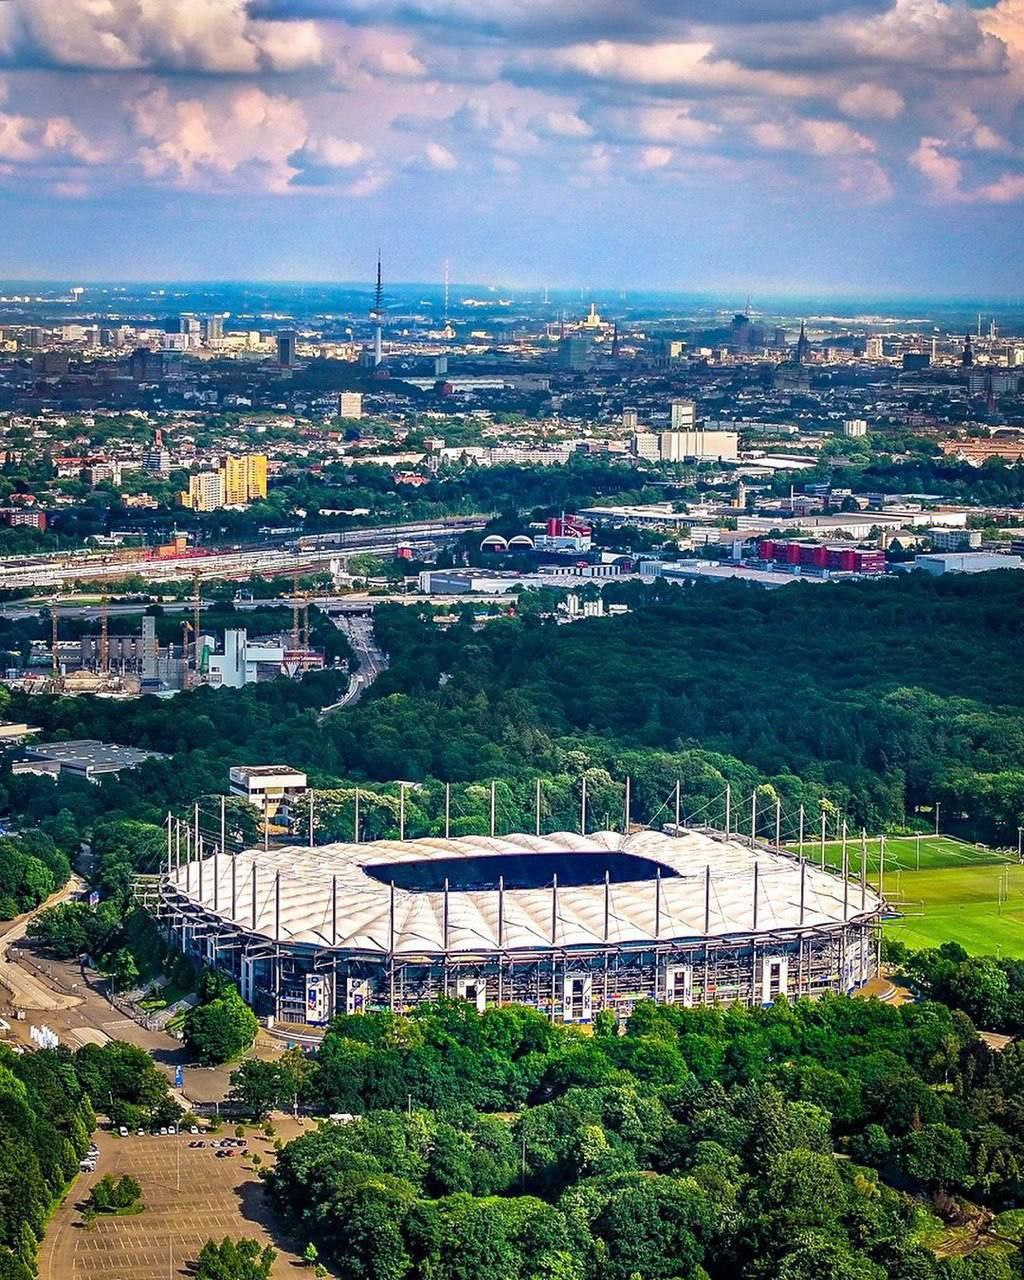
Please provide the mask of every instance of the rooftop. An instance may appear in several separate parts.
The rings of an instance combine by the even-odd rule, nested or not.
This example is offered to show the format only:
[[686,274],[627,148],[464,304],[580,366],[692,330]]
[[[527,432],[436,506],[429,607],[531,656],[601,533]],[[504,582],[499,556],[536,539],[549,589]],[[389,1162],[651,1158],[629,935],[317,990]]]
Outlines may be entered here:
[[253,933],[282,942],[382,954],[392,951],[412,955],[622,944],[789,929],[829,926],[879,911],[882,902],[873,891],[782,852],[692,829],[675,836],[644,830],[627,835],[609,832],[463,837],[251,849],[232,857],[213,856],[172,869],[168,885],[209,915]]

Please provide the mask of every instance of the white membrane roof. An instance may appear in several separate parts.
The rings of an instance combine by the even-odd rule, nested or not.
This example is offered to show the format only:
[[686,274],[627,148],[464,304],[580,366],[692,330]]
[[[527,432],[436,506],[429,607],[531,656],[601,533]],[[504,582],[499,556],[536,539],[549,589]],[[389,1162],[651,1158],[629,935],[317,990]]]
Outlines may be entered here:
[[[626,835],[614,832],[460,837],[283,847],[208,857],[171,869],[169,884],[206,914],[272,941],[383,954],[420,955],[565,948],[724,937],[801,927],[801,865],[798,858],[696,830],[671,835],[645,830]],[[472,858],[477,871],[483,859],[496,858],[494,883],[504,855],[625,853],[654,861],[661,867],[661,878],[613,880],[608,889],[608,930],[605,938],[605,886],[603,874],[596,883],[525,888],[449,890],[445,946],[445,893],[390,886],[389,866]],[[803,928],[823,928],[877,913],[883,904],[876,892],[859,884],[858,849],[850,844],[850,881],[805,861]],[[755,863],[757,867],[757,914],[754,920]],[[391,900],[394,892],[393,939]]]

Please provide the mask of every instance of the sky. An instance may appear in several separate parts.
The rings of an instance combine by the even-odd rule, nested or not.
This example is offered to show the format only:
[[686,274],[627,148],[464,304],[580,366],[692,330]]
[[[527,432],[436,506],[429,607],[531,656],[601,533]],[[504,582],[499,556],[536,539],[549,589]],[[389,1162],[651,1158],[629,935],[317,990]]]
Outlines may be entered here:
[[1024,297],[1024,0],[496,0],[0,0],[0,277],[7,279],[366,280],[381,247],[390,279],[438,281],[448,259],[452,279],[498,285],[831,293],[951,295],[1008,300]]

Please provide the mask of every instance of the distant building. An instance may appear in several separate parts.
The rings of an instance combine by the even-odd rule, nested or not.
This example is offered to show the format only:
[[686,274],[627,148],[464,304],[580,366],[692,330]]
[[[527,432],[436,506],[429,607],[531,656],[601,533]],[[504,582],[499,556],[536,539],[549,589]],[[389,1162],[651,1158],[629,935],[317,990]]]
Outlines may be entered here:
[[693,431],[696,427],[696,402],[688,399],[674,399],[671,403],[671,431],[676,432]]
[[963,529],[950,529],[937,528],[928,530],[928,537],[935,551],[952,551],[975,550],[981,548],[982,536],[981,530]]
[[160,753],[86,739],[34,744],[25,748],[27,760],[13,766],[14,772],[37,772],[55,775],[65,773],[85,778],[92,781],[105,774],[116,774],[126,769],[133,769],[147,760],[160,760],[168,757]]
[[297,362],[297,333],[292,330],[280,330],[277,335],[276,340],[277,362],[282,368],[293,368]]
[[267,457],[262,454],[236,456],[226,455],[221,466],[217,471],[204,470],[189,477],[189,489],[179,495],[180,504],[195,511],[212,511],[225,506],[243,506],[267,496]]
[[941,575],[947,573],[974,573],[1005,569],[1024,569],[1024,557],[1018,555],[993,553],[981,551],[968,551],[966,552],[951,552],[917,555],[911,565],[899,566],[904,569],[911,568],[924,571],[934,575]]
[[789,540],[762,539],[758,544],[758,559],[772,564],[793,566],[819,573],[847,573],[877,576],[886,572],[886,559],[884,551],[872,549],[867,550],[844,546]]
[[307,792],[307,775],[303,772],[281,765],[262,766],[236,766],[229,770],[230,793],[248,801],[269,819],[286,815],[290,804]]
[[634,408],[631,407],[623,409],[622,416],[622,425],[625,429],[635,431],[638,424],[638,411]]
[[878,360],[884,358],[884,347],[882,337],[875,335],[867,337],[865,347],[865,355],[867,359]]
[[224,477],[222,471],[208,471],[193,473],[189,478],[189,489],[180,495],[181,504],[196,512],[209,512],[225,506],[225,496]]
[[155,434],[154,443],[143,455],[143,470],[150,474],[165,475],[169,473],[171,468],[171,460],[169,451],[165,448],[163,443],[162,432],[158,429]]
[[363,415],[363,394],[355,391],[344,391],[339,394],[338,401],[338,417],[352,419],[361,419]]
[[263,454],[250,454],[237,457],[229,455],[224,458],[221,470],[224,478],[224,505],[241,506],[255,500],[265,499],[267,495],[267,457]]
[[29,527],[41,531],[45,531],[47,524],[47,518],[43,511],[36,509],[13,508],[2,514],[10,527]]
[[738,434],[734,432],[695,430],[674,430],[658,434],[660,458],[663,462],[681,462],[689,459],[704,460],[735,461],[738,457]]
[[806,362],[810,354],[810,342],[807,336],[806,331],[805,322],[802,321],[798,340],[796,345],[795,360],[796,364],[802,364]]
[[868,425],[866,421],[862,419],[848,419],[843,422],[843,435],[848,438],[857,438],[865,436],[868,430]]
[[578,371],[586,370],[590,344],[586,337],[568,336],[560,340],[558,346],[558,363],[563,368]]

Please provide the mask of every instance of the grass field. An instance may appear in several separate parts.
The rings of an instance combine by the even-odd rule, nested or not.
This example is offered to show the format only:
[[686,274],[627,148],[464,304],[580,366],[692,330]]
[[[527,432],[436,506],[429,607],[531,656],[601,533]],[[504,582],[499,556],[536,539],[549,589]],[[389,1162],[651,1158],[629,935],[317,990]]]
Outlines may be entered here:
[[[885,924],[887,934],[917,948],[955,940],[971,953],[1024,957],[1024,870],[1009,853],[961,842],[951,836],[885,837],[883,868],[881,839],[871,837],[867,842],[868,876],[873,885],[881,887],[888,902],[900,915]],[[858,874],[862,853],[860,838],[847,840],[851,876]],[[843,846],[834,841],[824,843],[825,864],[839,870]],[[819,863],[822,844],[808,841],[804,846],[805,857]]]

